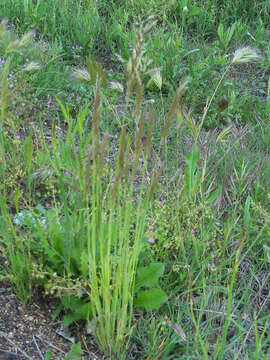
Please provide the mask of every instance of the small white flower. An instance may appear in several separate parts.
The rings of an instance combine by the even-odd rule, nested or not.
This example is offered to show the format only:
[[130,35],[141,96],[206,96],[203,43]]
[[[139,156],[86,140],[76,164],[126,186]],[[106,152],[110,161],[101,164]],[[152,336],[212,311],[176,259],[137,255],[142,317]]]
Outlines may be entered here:
[[188,13],[188,11],[189,11],[187,6],[184,6],[183,11],[184,14]]

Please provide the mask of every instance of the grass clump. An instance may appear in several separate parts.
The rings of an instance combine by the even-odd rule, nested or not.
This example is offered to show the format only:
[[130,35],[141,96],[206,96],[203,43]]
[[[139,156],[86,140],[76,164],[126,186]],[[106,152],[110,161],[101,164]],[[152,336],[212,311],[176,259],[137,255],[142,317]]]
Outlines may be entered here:
[[[249,7],[241,1],[233,5],[197,1],[187,2],[121,2],[94,1],[76,2],[20,2],[10,0],[0,5],[0,11],[9,15],[9,23],[4,19],[0,26],[1,92],[0,165],[1,169],[0,218],[0,250],[4,257],[6,267],[1,267],[1,279],[8,279],[23,303],[32,301],[37,291],[59,298],[55,316],[63,315],[64,325],[87,323],[97,347],[111,359],[191,359],[212,359],[257,358],[267,358],[269,345],[269,285],[269,163],[267,115],[269,91],[268,54],[265,48],[267,3],[255,5],[252,20]],[[136,28],[132,25],[148,6],[155,16],[139,21]],[[17,36],[12,25],[14,19],[20,19],[21,24],[16,23]],[[53,6],[55,16],[48,17],[49,5]],[[74,347],[74,354],[81,351],[79,344]]]

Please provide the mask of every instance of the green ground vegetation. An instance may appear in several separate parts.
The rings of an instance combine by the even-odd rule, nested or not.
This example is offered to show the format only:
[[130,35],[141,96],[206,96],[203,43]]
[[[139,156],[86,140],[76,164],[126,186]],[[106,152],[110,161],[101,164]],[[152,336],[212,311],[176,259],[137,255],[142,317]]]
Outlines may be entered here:
[[[1,108],[0,137],[0,278],[10,282],[23,303],[34,301],[37,290],[60,300],[54,316],[61,315],[65,325],[87,323],[95,340],[96,349],[112,359],[266,359],[270,357],[269,273],[270,251],[270,70],[269,26],[270,1],[166,0],[23,0],[5,0],[0,3],[0,104]],[[79,343],[72,348],[74,359],[84,345]]]

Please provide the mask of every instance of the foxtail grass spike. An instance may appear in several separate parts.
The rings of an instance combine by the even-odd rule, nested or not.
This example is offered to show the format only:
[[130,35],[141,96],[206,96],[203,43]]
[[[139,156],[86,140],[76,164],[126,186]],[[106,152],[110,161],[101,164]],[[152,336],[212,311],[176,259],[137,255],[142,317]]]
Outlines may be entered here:
[[178,105],[180,99],[182,95],[185,91],[187,87],[187,84],[189,80],[189,78],[186,78],[179,86],[175,94],[171,105],[165,122],[164,127],[161,138],[161,141],[164,141],[167,135],[168,130],[171,123],[171,121]]

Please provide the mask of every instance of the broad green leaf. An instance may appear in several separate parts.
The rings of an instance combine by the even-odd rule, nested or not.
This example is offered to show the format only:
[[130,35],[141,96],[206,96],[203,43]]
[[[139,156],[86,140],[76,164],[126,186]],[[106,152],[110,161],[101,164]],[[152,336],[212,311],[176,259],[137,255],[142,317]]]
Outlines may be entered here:
[[197,162],[199,158],[200,155],[198,150],[196,146],[196,144],[194,144],[191,154],[187,155],[186,160],[188,165],[185,171],[185,175],[186,183],[188,190],[189,194],[191,194],[195,184],[194,178],[194,174],[197,166]]
[[48,350],[45,355],[44,360],[50,360],[52,357],[52,352],[49,350]]
[[79,343],[75,344],[74,343],[71,347],[71,351],[65,358],[65,360],[71,360],[80,359],[79,355],[83,354],[83,352],[81,348],[81,344]]
[[231,40],[233,35],[236,28],[237,23],[234,23],[227,31],[226,37],[227,45],[229,45],[229,43]]
[[192,7],[189,12],[188,15],[191,16],[195,16],[200,14],[201,10],[201,8],[199,7]]
[[224,34],[224,25],[222,24],[221,23],[218,27],[218,35],[221,42],[223,42]]
[[155,289],[147,290],[140,290],[137,295],[137,298],[134,299],[134,306],[141,307],[145,308],[146,311],[151,311],[155,309],[158,309],[167,299],[166,293],[161,290],[162,289],[153,288]]
[[55,320],[59,315],[62,310],[63,312],[64,306],[61,302],[61,305],[60,303],[54,311],[53,311],[52,315],[52,319]]
[[137,271],[137,273],[135,285],[135,291],[139,290],[140,288],[144,286],[149,287],[154,287],[158,285],[158,279],[163,275],[164,271],[164,264],[160,263],[153,263],[148,266],[144,267],[139,267]]
[[90,307],[91,309],[91,303],[89,302],[80,306],[75,310],[65,315],[63,321],[64,326],[68,326],[75,321],[82,320],[89,320],[89,317],[91,313]]
[[63,296],[61,299],[62,304],[68,309],[73,310],[75,310],[82,306],[82,305],[86,302],[84,301],[78,297],[72,296],[66,295],[68,296]]

